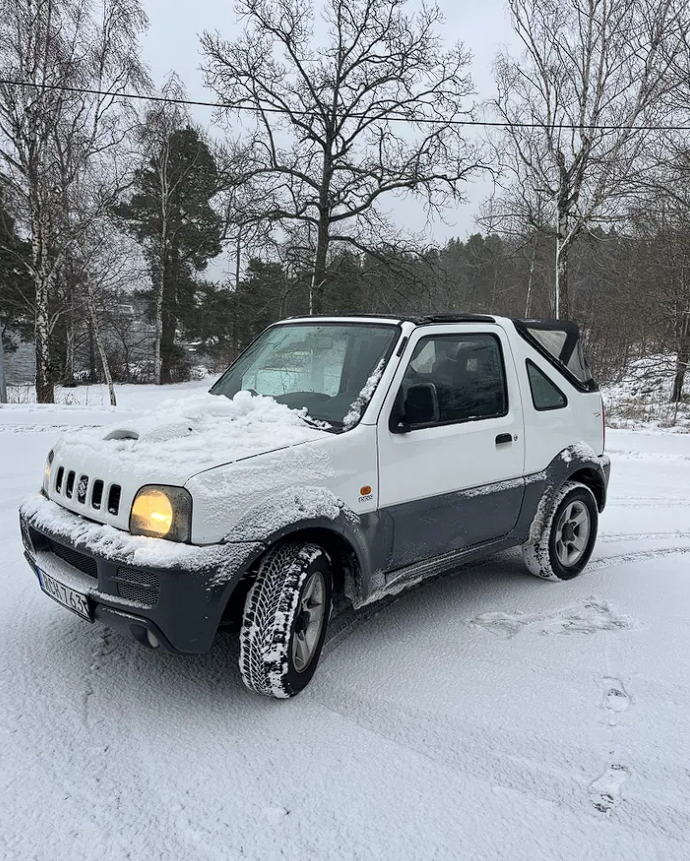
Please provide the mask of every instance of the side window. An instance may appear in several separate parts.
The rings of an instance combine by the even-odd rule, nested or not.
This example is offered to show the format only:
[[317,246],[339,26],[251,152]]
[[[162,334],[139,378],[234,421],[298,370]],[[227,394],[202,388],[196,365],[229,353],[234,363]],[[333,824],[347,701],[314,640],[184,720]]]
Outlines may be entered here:
[[428,427],[433,425],[455,423],[499,417],[507,413],[508,405],[506,380],[500,341],[492,334],[446,334],[423,337],[417,344],[405,373],[394,411],[398,428]]
[[528,359],[527,364],[527,369],[533,404],[536,410],[541,411],[557,409],[563,408],[567,406],[567,398],[559,388],[549,379],[547,375]]

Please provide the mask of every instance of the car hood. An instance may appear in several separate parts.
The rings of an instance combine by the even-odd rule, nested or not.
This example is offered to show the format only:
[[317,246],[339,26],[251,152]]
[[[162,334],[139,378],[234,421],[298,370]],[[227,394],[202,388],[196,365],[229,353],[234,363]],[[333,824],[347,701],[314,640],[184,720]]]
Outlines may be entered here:
[[239,392],[233,399],[209,394],[164,402],[154,411],[137,420],[121,423],[108,427],[82,431],[71,438],[63,438],[56,450],[62,460],[74,461],[77,470],[83,462],[96,463],[108,477],[122,473],[148,483],[183,485],[195,474],[222,465],[321,438],[327,433],[325,426],[319,427],[305,420],[305,412],[292,410],[270,398]]
[[[81,431],[70,438],[64,438],[56,445],[51,475],[50,498],[64,507],[103,522],[126,528],[129,507],[137,489],[147,484],[185,485],[192,476],[219,466],[320,439],[327,435],[326,426],[316,427],[306,421],[304,413],[280,405],[271,398],[240,392],[233,399],[207,394],[163,403],[154,411],[135,421],[129,421],[109,427]],[[118,485],[121,499],[119,516],[108,512],[105,504],[96,510],[90,501],[90,493],[96,481],[102,481],[106,489],[113,485]],[[74,472],[71,497],[66,494],[67,477]],[[87,500],[80,503],[78,490],[83,478],[87,483],[82,485]],[[61,492],[56,492],[55,483],[61,469],[63,477]]]

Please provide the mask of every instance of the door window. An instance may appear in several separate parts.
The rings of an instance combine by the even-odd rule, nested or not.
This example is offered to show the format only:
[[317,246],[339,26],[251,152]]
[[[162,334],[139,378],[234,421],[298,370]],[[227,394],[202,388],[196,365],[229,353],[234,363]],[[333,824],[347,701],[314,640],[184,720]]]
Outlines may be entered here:
[[[508,398],[503,358],[499,340],[493,334],[469,334],[432,335],[420,339],[415,348],[404,377],[396,404],[394,423],[407,429],[479,420],[503,416],[508,412]],[[417,421],[420,401],[425,404],[426,421]],[[426,408],[429,397],[437,400],[439,409],[431,411]]]

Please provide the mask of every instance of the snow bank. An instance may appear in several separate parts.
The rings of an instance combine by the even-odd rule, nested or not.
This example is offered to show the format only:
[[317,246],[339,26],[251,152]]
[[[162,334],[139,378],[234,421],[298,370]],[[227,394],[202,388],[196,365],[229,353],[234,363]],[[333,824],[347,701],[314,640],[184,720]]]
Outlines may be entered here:
[[690,409],[688,405],[688,387],[690,383],[690,374],[686,375],[684,398],[679,404],[670,403],[672,386],[676,368],[676,356],[671,354],[655,354],[632,361],[619,381],[603,386],[602,390],[607,410],[607,425],[616,428],[645,429],[663,428],[667,431],[686,433],[690,431]]

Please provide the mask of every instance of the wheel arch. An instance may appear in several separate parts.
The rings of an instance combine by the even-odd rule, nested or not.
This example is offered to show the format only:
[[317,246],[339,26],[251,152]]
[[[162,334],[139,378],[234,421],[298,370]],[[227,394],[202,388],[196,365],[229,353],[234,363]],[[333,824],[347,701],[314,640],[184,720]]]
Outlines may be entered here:
[[223,623],[235,630],[241,620],[245,601],[261,560],[278,545],[289,542],[314,543],[322,547],[329,555],[333,568],[333,592],[344,596],[350,603],[356,603],[364,593],[371,569],[369,546],[365,532],[372,524],[362,524],[361,520],[344,511],[334,520],[323,518],[306,519],[285,526],[264,537],[257,552],[247,560],[243,572],[228,595],[223,616]]
[[598,509],[600,513],[605,509],[607,491],[606,484],[601,471],[591,466],[587,466],[576,470],[576,471],[566,477],[566,481],[582,483],[591,490],[596,500]]
[[575,444],[565,448],[553,458],[544,471],[527,477],[524,505],[515,532],[522,542],[533,544],[540,539],[548,513],[558,492],[566,482],[578,482],[588,487],[594,495],[599,513],[603,511],[606,503],[608,478],[610,462],[607,456],[598,456],[589,446]]
[[324,549],[330,558],[333,572],[333,593],[341,594],[351,600],[362,591],[362,564],[361,555],[354,541],[342,531],[321,523],[308,523],[295,524],[294,528],[282,530],[268,541],[266,549],[257,562],[268,552],[279,544],[288,542],[309,543],[316,544]]

